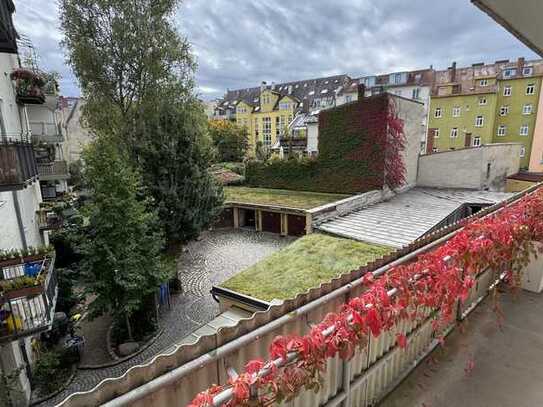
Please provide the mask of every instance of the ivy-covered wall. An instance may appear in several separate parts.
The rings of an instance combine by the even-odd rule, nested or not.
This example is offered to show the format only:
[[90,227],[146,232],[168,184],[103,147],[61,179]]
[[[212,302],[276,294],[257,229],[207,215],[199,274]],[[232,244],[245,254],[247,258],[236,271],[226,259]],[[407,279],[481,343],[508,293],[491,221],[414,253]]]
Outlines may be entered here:
[[353,194],[382,188],[385,181],[385,153],[391,143],[387,143],[390,102],[388,95],[382,94],[323,111],[319,115],[319,153],[318,158],[313,159],[254,162],[248,164],[246,172],[246,181],[250,186],[310,191]]

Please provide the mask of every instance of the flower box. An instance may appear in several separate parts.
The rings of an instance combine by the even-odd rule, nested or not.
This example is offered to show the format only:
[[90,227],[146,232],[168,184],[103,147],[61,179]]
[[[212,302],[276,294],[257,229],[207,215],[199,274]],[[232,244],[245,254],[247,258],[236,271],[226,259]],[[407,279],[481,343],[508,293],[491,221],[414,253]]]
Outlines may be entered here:
[[43,287],[40,283],[39,285],[25,287],[9,291],[4,293],[4,297],[7,299],[14,299],[24,297],[30,297],[38,295],[44,292]]

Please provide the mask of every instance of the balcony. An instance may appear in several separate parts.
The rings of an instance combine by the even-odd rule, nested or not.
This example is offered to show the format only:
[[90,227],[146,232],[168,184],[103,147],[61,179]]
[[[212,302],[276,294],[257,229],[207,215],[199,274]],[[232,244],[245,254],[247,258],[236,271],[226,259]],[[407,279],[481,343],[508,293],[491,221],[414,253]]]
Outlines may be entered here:
[[59,180],[65,180],[69,179],[69,175],[68,168],[66,161],[54,161],[47,163],[39,163],[37,164],[40,180],[46,181]]
[[17,190],[22,189],[28,184],[34,182],[38,174],[38,170],[34,156],[33,148],[31,143],[23,141],[18,141],[6,138],[0,139],[0,191]]
[[60,124],[43,122],[31,121],[30,124],[32,136],[32,141],[35,143],[60,143],[64,141],[64,137],[62,133]]
[[29,256],[24,259],[18,259],[19,264],[10,264],[5,262],[0,268],[2,272],[0,279],[0,343],[9,342],[22,337],[33,335],[51,328],[57,297],[57,278],[54,266],[54,256]]
[[63,220],[61,216],[53,211],[52,209],[48,208],[42,208],[36,212],[37,220],[40,230],[55,230],[59,229],[62,225]]

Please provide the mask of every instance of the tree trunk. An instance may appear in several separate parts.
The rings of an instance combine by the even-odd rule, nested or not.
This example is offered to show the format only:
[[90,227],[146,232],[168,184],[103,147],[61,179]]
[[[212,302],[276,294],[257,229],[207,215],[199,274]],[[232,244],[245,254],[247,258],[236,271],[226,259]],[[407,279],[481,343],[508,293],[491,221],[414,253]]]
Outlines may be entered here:
[[127,328],[129,339],[131,341],[133,341],[133,338],[132,331],[129,319],[129,315],[127,314],[125,314],[125,320]]

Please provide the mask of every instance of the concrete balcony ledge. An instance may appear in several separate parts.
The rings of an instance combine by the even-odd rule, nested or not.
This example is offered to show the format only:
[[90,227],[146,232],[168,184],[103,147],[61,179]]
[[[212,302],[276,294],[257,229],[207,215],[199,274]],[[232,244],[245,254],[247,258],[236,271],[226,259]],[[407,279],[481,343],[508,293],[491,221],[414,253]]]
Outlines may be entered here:
[[49,180],[65,180],[69,179],[68,165],[66,161],[55,161],[48,163],[37,163],[40,180],[48,181]]

